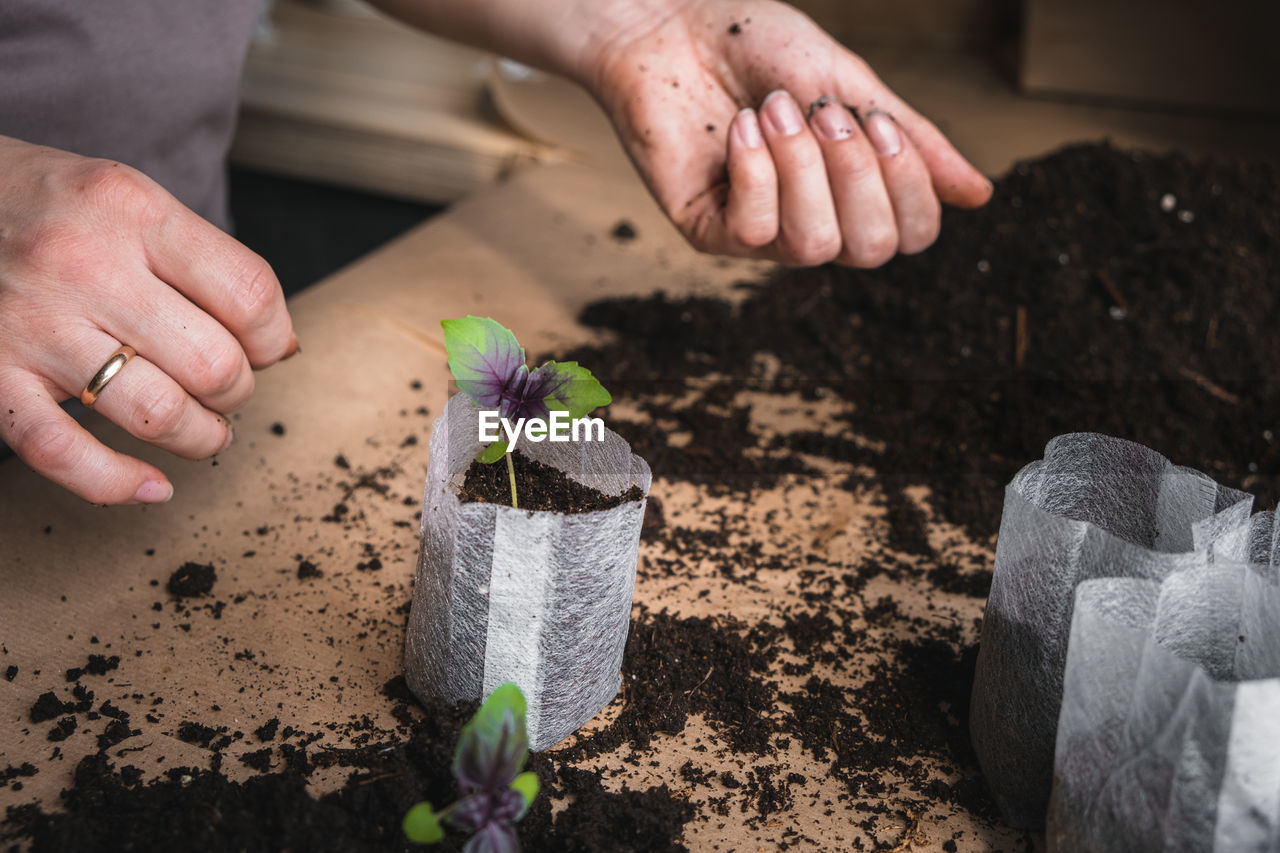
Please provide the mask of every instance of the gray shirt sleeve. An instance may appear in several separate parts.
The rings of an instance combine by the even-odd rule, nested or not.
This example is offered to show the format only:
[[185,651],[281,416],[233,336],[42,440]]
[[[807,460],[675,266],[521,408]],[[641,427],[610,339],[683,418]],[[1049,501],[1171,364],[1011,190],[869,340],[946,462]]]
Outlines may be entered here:
[[0,135],[125,163],[149,175],[189,207],[220,227],[227,228],[224,162],[234,130],[239,80],[247,47],[264,0],[92,0],[2,0],[0,10]]

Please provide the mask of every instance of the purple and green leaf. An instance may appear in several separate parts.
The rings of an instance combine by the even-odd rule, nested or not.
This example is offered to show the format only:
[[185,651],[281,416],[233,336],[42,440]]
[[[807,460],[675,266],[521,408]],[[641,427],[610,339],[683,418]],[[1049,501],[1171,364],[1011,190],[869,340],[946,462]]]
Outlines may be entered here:
[[444,831],[441,825],[441,816],[434,811],[430,803],[424,801],[416,804],[407,812],[402,822],[402,828],[405,835],[411,842],[422,844],[429,844],[441,841],[444,837]]
[[479,832],[471,838],[463,848],[463,853],[519,853],[520,847],[514,828],[509,825],[496,823],[489,823]]
[[499,791],[477,793],[460,799],[456,804],[449,820],[462,828],[475,832],[490,823],[511,823],[519,819],[527,810],[527,805],[521,793],[510,788]]
[[521,772],[529,752],[526,725],[527,703],[518,685],[508,682],[495,689],[463,729],[455,753],[453,771],[462,795],[455,803],[438,813],[425,801],[410,808],[402,823],[403,832],[411,842],[426,844],[444,839],[442,821],[446,820],[458,827],[475,833],[463,849],[475,853],[518,853],[520,846],[512,825],[524,816],[539,790],[539,781],[533,772]]
[[507,789],[520,772],[527,758],[529,745],[525,723],[527,707],[523,694],[515,684],[508,682],[498,687],[486,700],[471,721],[464,726],[455,754],[453,771],[464,793],[501,791]]
[[[522,418],[548,418],[551,411],[565,411],[571,419],[583,417],[595,409],[612,402],[609,394],[589,370],[574,362],[547,362],[531,372],[525,362],[525,353],[512,332],[490,318],[469,317],[442,321],[450,368],[460,389],[482,409],[498,411],[500,417],[515,422]],[[488,446],[478,459],[486,463],[497,462],[506,452],[506,442],[501,440]]]
[[498,410],[503,417],[510,417],[528,375],[524,350],[510,331],[492,319],[469,316],[462,319],[442,321],[449,366],[460,389],[483,409]]
[[611,402],[611,397],[589,370],[574,362],[559,362],[549,361],[531,372],[526,384],[530,389],[529,396],[538,398],[546,410],[566,411],[571,419],[582,417],[599,407],[607,405]]
[[537,775],[529,770],[520,774],[511,782],[510,789],[520,795],[523,801],[523,806],[514,820],[520,819],[525,814],[540,790],[540,785]]
[[475,458],[482,464],[491,464],[497,462],[505,456],[508,444],[505,439],[500,439],[484,447],[486,448]]

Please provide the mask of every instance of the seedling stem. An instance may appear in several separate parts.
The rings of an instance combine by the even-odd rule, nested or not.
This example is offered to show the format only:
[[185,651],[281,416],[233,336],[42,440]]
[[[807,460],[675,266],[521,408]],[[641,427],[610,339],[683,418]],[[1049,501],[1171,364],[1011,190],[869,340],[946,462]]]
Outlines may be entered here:
[[516,479],[511,452],[505,454],[511,490],[512,508],[518,508],[517,495]]

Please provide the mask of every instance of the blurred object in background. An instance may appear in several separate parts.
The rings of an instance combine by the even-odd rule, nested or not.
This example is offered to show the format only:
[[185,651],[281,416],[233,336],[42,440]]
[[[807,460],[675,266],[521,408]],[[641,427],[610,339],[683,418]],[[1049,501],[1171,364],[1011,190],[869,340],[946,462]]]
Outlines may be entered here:
[[287,296],[298,292],[423,222],[441,210],[442,206],[400,199],[234,167],[229,174],[229,195],[235,236],[271,264]]
[[234,165],[431,203],[448,203],[485,187],[520,164],[554,158],[556,153],[513,132],[493,110],[486,91],[488,54],[428,36],[387,19],[353,0],[274,0],[270,10],[270,38],[255,40],[249,52],[242,82],[239,126],[230,157]]
[[877,0],[791,0],[792,4],[808,14],[821,26],[841,41],[857,50],[870,46],[908,46],[937,49],[986,49],[1018,36],[1019,0]]
[[1280,27],[1280,4],[1273,0],[1119,0],[1026,0],[1020,84],[1027,93],[1113,99],[1142,105],[1171,105],[1220,112],[1235,111],[1280,114],[1280,54],[1276,50],[1276,34]]
[[318,10],[334,13],[364,17],[376,17],[380,14],[363,0],[303,0],[306,4]]

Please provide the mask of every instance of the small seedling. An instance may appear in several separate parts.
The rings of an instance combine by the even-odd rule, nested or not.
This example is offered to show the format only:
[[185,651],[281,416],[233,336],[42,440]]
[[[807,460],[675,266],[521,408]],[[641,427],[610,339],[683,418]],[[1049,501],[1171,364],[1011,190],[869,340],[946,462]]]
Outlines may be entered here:
[[[528,369],[525,352],[512,332],[493,319],[470,316],[442,321],[449,366],[459,387],[481,410],[496,410],[501,418],[509,422],[535,418],[546,419],[551,411],[564,411],[571,420],[583,417],[596,408],[611,403],[610,395],[588,370],[573,362],[548,361],[534,370]],[[513,507],[518,507],[514,465],[506,441],[501,439],[486,446],[476,459],[489,465],[506,456]]]
[[445,837],[443,822],[474,833],[465,846],[464,853],[518,853],[520,846],[513,824],[522,818],[539,791],[538,777],[532,772],[521,772],[530,751],[526,728],[526,700],[518,686],[509,682],[498,687],[464,727],[456,749],[452,770],[461,794],[457,801],[437,813],[429,802],[419,802],[406,813],[402,823],[404,833],[411,842],[425,844],[439,842]]

